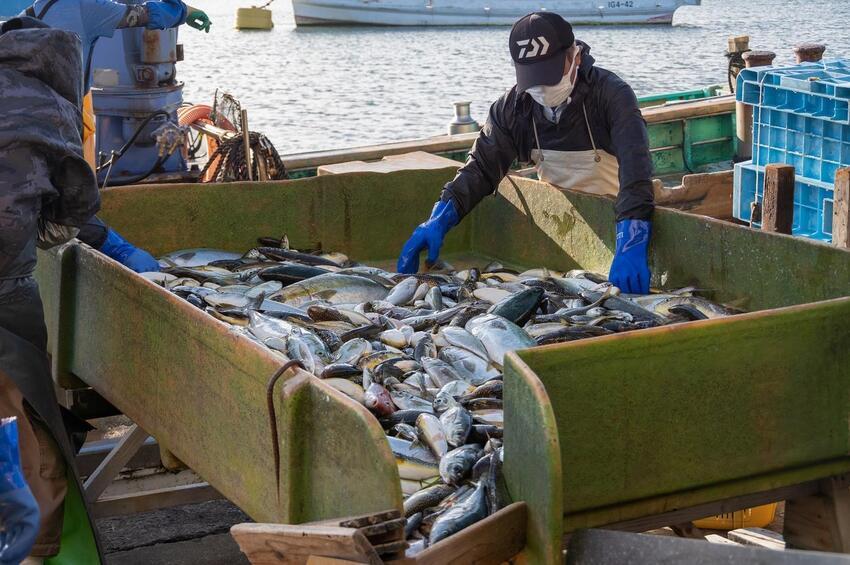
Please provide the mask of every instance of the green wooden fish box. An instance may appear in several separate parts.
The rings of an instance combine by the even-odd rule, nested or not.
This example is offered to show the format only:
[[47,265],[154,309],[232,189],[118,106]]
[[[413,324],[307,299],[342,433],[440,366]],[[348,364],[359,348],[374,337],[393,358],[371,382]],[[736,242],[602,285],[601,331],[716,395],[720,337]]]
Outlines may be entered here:
[[[676,211],[658,210],[654,219],[651,258],[654,287],[697,286],[715,300],[736,305],[754,313],[526,350],[509,356],[505,378],[505,474],[512,498],[529,503],[529,557],[532,562],[558,562],[563,534],[582,527],[604,525],[850,470],[850,298],[850,253],[810,241],[770,234]],[[274,392],[281,443],[281,484],[277,486],[266,407],[267,382],[281,363],[270,353],[206,314],[85,246],[71,245],[41,255],[39,269],[57,378],[63,386],[90,385],[258,521],[302,522],[400,507],[401,494],[395,462],[378,422],[366,411],[307,373],[287,374]],[[131,241],[157,254],[198,246],[243,251],[253,246],[258,236],[288,236],[292,246],[340,251],[363,263],[390,266],[412,229],[423,220],[454,170],[334,175],[284,182],[128,187],[104,191],[102,217]],[[521,179],[504,183],[448,236],[443,257],[458,266],[497,259],[507,265],[607,272],[612,256],[615,218],[611,199],[565,192],[539,182]]]

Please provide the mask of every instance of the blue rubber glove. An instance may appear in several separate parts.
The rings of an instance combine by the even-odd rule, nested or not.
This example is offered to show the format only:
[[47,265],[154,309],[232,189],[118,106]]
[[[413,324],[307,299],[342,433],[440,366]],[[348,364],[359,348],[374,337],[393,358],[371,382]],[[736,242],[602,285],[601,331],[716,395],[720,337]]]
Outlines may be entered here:
[[419,254],[423,249],[428,248],[427,263],[436,263],[446,233],[453,227],[459,223],[459,215],[451,200],[447,201],[438,201],[435,205],[429,219],[418,226],[411,237],[405,244],[398,260],[397,269],[399,273],[408,274],[415,274],[419,268]]
[[162,0],[158,1],[147,1],[144,5],[148,13],[148,22],[146,26],[147,29],[157,29],[162,30],[179,26],[186,21],[187,13],[187,6],[180,0]]
[[17,423],[15,418],[6,418],[0,424],[0,527],[0,565],[17,564],[29,555],[39,531],[40,515],[38,505],[24,479],[21,468],[19,456]]
[[633,219],[620,220],[616,225],[616,243],[615,254],[609,274],[609,281],[620,289],[623,293],[634,294],[649,294],[650,273],[648,262],[648,247],[651,231],[651,225],[649,221]]
[[128,242],[113,229],[109,228],[107,233],[107,237],[100,249],[100,251],[136,272],[158,272],[160,268],[159,264],[155,258],[145,250],[137,248]]

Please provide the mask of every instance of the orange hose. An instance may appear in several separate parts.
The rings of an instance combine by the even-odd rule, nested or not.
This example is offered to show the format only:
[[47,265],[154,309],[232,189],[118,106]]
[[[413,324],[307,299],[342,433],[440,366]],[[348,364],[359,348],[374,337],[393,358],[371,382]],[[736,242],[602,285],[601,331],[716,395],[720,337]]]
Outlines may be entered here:
[[[182,107],[178,109],[178,120],[180,125],[183,126],[195,123],[203,123],[216,125],[210,118],[213,109],[208,105],[200,104],[187,107]],[[211,157],[218,148],[218,141],[210,136],[206,136],[207,148],[207,155]],[[209,182],[216,174],[218,167],[217,158],[208,169],[206,174],[201,182]],[[220,126],[224,129],[231,131],[237,131],[232,123],[223,116],[219,116]]]

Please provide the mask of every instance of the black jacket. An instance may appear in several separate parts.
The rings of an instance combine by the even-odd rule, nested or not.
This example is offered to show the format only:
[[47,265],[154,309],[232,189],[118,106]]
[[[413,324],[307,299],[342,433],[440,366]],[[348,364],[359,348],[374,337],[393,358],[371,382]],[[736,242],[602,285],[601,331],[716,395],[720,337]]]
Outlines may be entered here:
[[516,85],[492,104],[488,118],[475,143],[465,164],[454,179],[445,185],[441,200],[453,200],[460,216],[465,216],[486,196],[493,193],[515,160],[525,164],[531,160],[531,151],[537,149],[532,124],[532,115],[537,126],[541,149],[563,151],[583,151],[593,149],[581,109],[584,103],[596,145],[618,159],[620,190],[616,205],[617,219],[649,219],[653,210],[652,167],[647,130],[634,93],[630,86],[612,72],[594,66],[595,61],[588,45],[578,42],[582,49],[582,59],[571,102],[564,110],[557,124],[551,122],[543,115],[543,108],[526,93],[517,94]]
[[32,273],[36,263],[36,239],[40,220],[68,227],[80,227],[99,209],[99,194],[93,172],[82,156],[82,120],[80,106],[82,98],[80,41],[76,34],[45,27],[35,19],[21,18],[8,21],[0,29],[0,90],[2,97],[0,108],[0,295],[17,287],[16,281],[27,279]]

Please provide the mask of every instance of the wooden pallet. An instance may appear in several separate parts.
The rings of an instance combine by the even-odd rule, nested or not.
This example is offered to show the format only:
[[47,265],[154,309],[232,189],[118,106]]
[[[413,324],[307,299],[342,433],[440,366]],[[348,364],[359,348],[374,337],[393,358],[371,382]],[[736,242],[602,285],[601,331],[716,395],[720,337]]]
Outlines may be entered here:
[[499,564],[510,560],[522,551],[526,542],[527,509],[525,503],[512,504],[478,523],[428,548],[415,556],[406,557],[404,551],[407,547],[403,532],[406,521],[397,510],[362,516],[297,525],[239,523],[231,528],[231,533],[252,565],[357,563],[407,565],[438,563],[445,564]]

